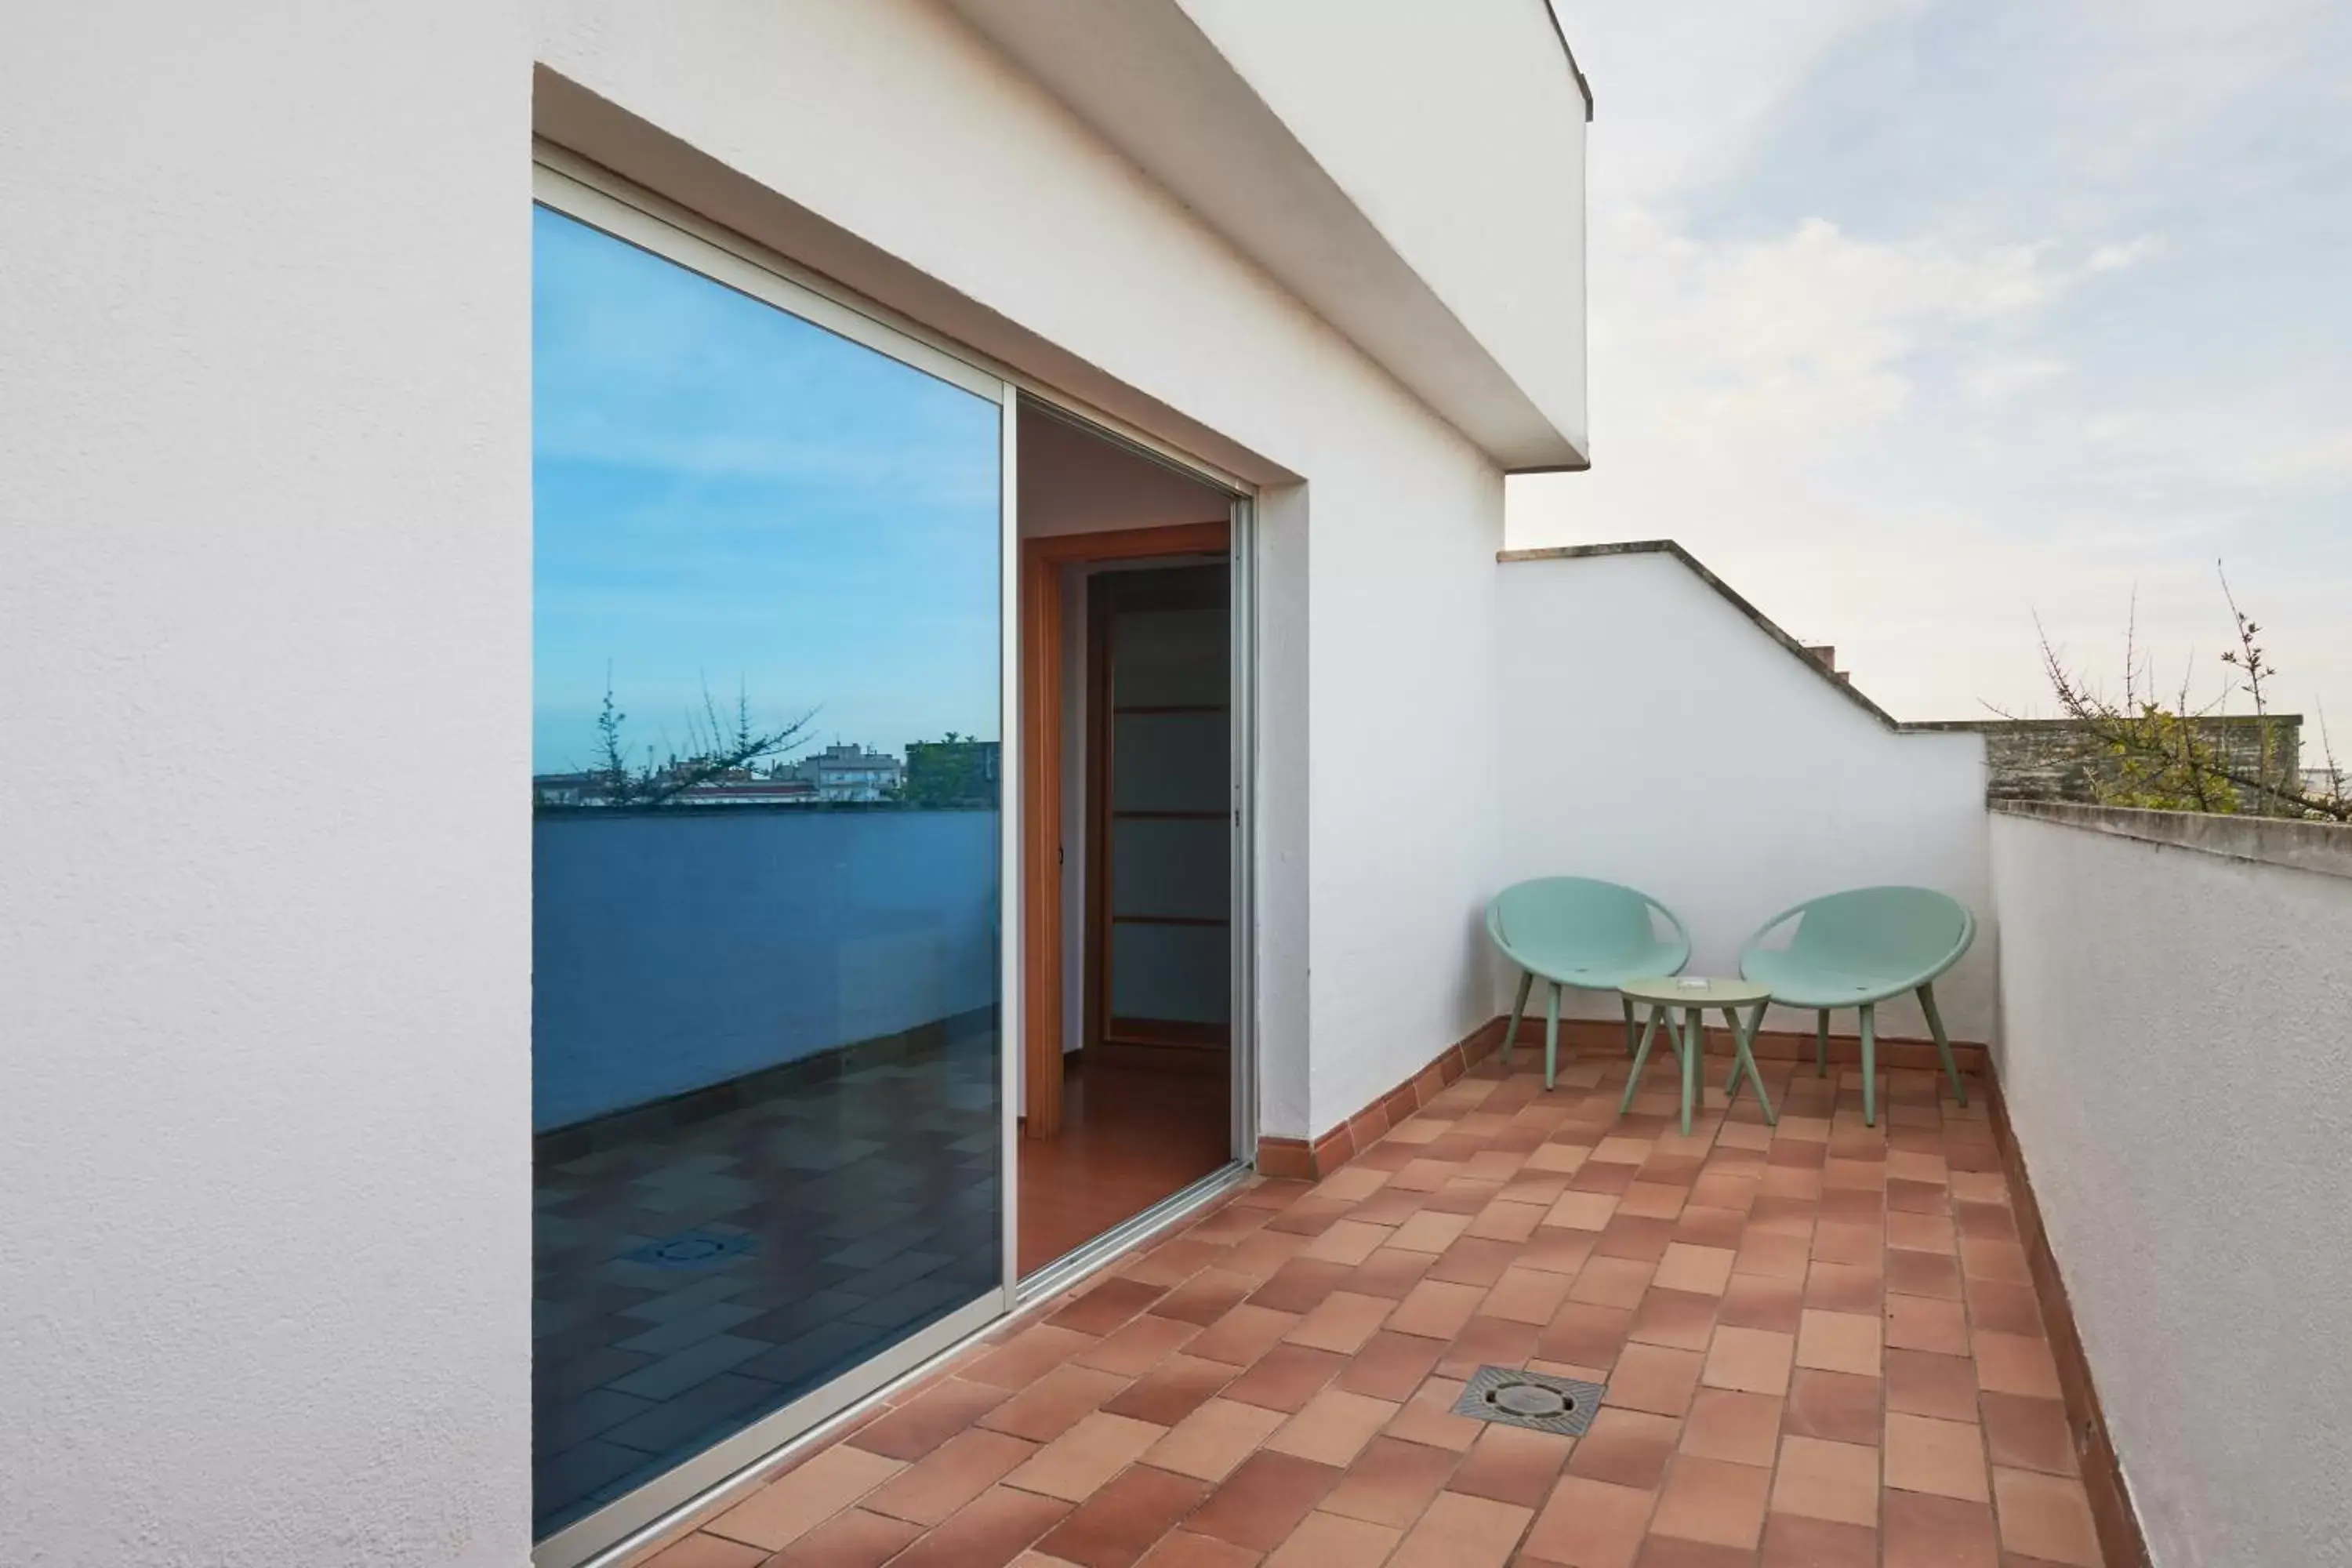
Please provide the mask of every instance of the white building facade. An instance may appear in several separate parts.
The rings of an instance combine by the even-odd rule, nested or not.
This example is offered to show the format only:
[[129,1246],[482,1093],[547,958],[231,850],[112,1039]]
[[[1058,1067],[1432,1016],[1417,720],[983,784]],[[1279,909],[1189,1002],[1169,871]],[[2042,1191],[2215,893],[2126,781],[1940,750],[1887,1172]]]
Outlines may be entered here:
[[853,743],[835,742],[781,771],[814,787],[820,801],[835,804],[875,804],[891,798],[901,785],[905,769],[900,759]]
[[[872,0],[653,8],[588,0],[343,9],[59,7],[27,20],[0,67],[0,169],[15,216],[0,271],[0,486],[13,511],[0,551],[0,729],[26,740],[0,834],[12,915],[0,937],[11,1011],[0,1175],[10,1327],[0,1334],[0,1545],[14,1561],[494,1565],[587,1562],[695,1495],[677,1483],[535,1544],[532,1519],[532,224],[534,199],[596,215],[852,317],[975,380],[1078,416],[1234,497],[1247,742],[1235,767],[1246,882],[1235,976],[1250,1079],[1236,1142],[1318,1140],[1495,1018],[1499,984],[1479,922],[1486,899],[1521,875],[1586,869],[1727,900],[1706,942],[1828,887],[1693,797],[1665,806],[1603,782],[1627,703],[1592,700],[1600,616],[1715,613],[1674,564],[1501,564],[1505,474],[1586,467],[1582,180],[1590,93],[1544,0],[1432,9],[1404,0]],[[1838,811],[1804,772],[1886,759],[1955,826],[1883,865],[1848,842],[1832,880],[1983,881],[1976,742],[1894,736],[1793,663],[1744,687],[1790,799]],[[1718,616],[1695,665],[1653,675],[1685,692],[1792,654]],[[85,767],[90,745],[185,761],[164,790],[148,771]],[[1706,880],[1720,839],[1748,844],[1748,896]],[[1956,1034],[1984,1038],[1989,978],[1952,1004]],[[1002,996],[1019,997],[1019,919],[1007,901]],[[1023,707],[1007,651],[1005,785]],[[1007,519],[1004,637],[1021,585]],[[900,966],[920,943],[886,931],[872,949]],[[269,788],[227,759],[268,752]],[[1006,900],[1021,886],[1008,825]]]

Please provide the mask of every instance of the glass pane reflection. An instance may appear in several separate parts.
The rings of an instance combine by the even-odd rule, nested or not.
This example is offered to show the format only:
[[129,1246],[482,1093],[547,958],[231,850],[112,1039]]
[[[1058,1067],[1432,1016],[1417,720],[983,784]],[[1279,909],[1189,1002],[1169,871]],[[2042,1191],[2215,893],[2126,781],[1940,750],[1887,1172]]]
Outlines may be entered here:
[[536,1529],[548,1534],[1000,1286],[999,886],[1000,406],[544,207],[534,212],[534,998]]

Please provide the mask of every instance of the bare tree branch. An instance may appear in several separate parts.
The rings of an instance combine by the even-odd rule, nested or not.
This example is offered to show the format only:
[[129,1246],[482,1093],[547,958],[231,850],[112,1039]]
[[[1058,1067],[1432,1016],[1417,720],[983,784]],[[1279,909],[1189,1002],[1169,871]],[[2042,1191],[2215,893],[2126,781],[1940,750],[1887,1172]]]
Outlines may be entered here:
[[2195,661],[2192,656],[2170,707],[2155,699],[2137,646],[2136,591],[2126,627],[2124,700],[2111,703],[2084,677],[2071,670],[2036,616],[2043,673],[2062,710],[2100,755],[2088,771],[2092,792],[2103,804],[2214,813],[2251,812],[2352,822],[2352,806],[2329,752],[2329,789],[2324,794],[2305,789],[2292,755],[2283,752],[2264,683],[2277,673],[2258,639],[2261,626],[2242,613],[2222,573],[2221,587],[2233,619],[2237,646],[2219,657],[2239,673],[2253,706],[2255,763],[2251,773],[2230,752],[2221,731],[2231,685],[2211,703],[2193,705]]
[[627,714],[616,706],[609,662],[607,684],[596,725],[601,764],[592,772],[595,796],[606,806],[660,806],[703,784],[719,780],[761,760],[781,756],[806,743],[805,732],[818,712],[814,708],[779,729],[764,730],[753,727],[746,691],[739,686],[739,700],[732,723],[722,720],[705,681],[701,713],[687,711],[688,752],[682,757],[670,750],[666,762],[656,763],[656,748],[649,743],[644,764],[632,765],[625,735]]

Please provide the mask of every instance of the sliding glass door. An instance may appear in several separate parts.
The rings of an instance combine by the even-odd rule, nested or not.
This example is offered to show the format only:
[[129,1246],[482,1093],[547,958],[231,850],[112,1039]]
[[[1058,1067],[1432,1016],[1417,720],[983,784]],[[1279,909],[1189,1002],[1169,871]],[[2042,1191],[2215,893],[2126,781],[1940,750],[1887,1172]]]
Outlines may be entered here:
[[1003,391],[994,380],[604,197],[543,184],[534,217],[534,1004],[536,1530],[593,1546],[763,1451],[811,1417],[1002,1308],[1005,1288],[1003,894]]

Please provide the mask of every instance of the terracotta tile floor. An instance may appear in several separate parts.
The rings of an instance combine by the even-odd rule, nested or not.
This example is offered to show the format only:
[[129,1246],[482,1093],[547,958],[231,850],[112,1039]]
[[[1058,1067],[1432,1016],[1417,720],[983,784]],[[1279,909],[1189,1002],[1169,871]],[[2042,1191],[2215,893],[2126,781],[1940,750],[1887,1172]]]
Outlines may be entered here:
[[[1673,1086],[1660,1063],[1628,1116],[1617,1116],[1624,1062],[1586,1056],[1547,1094],[1523,1054],[1516,1075],[1489,1060],[1349,1166],[1318,1184],[1264,1182],[1037,1312],[650,1561],[663,1568],[915,1564],[1184,1568],[1322,1565],[1572,1568],[2027,1568],[2101,1562],[1982,1100],[1957,1109],[1926,1073],[1889,1072],[1877,1131],[1862,1126],[1858,1073],[1818,1080],[1808,1067],[1765,1064],[1781,1123],[1765,1128],[1750,1098],[1726,1120],[1718,1086],[1692,1137],[1672,1131]],[[1591,1434],[1576,1440],[1475,1422],[1449,1413],[1463,1379],[1483,1363],[1517,1363],[1611,1384]]]
[[1024,1276],[1228,1164],[1231,1160],[1230,1093],[1226,1073],[1073,1065],[1066,1069],[1064,1121],[1058,1137],[1018,1140],[1019,1268]]

